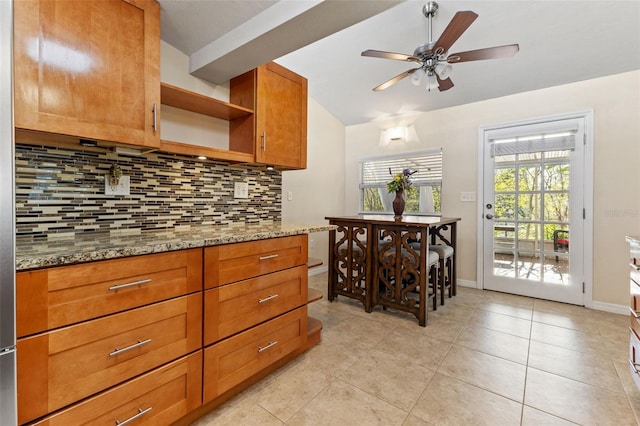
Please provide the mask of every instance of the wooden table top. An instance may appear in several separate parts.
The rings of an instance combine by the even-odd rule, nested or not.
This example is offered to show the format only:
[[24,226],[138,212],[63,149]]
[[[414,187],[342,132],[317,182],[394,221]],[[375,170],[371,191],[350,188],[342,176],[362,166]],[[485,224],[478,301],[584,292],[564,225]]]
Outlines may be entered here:
[[420,227],[429,226],[438,226],[456,223],[462,219],[460,218],[449,217],[429,216],[403,215],[402,220],[398,221],[394,220],[394,215],[388,215],[358,214],[360,215],[346,216],[334,216],[326,217],[324,218],[330,221],[336,221],[360,223],[367,223],[385,225],[392,224],[402,226],[416,226]]

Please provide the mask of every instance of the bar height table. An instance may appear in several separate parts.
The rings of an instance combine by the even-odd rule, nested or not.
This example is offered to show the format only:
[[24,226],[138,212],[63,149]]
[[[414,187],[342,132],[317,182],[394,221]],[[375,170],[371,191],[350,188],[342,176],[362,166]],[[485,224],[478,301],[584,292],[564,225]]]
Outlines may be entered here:
[[[404,215],[400,221],[394,220],[393,215],[376,215],[363,214],[355,216],[326,217],[330,224],[338,227],[329,233],[328,298],[331,302],[339,295],[359,300],[364,306],[366,312],[370,312],[376,306],[390,307],[413,313],[418,319],[421,326],[426,326],[426,302],[428,298],[428,273],[425,256],[420,253],[427,253],[429,244],[444,243],[453,247],[451,283],[452,294],[456,295],[456,226],[460,218],[451,218],[428,216],[416,216]],[[409,244],[419,240],[421,249],[417,250]],[[416,301],[412,294],[419,296]]]

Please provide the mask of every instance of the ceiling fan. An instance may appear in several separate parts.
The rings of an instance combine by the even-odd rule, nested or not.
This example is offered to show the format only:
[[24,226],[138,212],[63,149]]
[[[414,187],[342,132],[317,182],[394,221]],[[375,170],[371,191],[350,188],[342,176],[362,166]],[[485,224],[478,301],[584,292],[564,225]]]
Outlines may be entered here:
[[471,11],[463,11],[457,12],[439,38],[434,43],[432,31],[432,19],[438,9],[438,4],[434,2],[427,2],[423,7],[423,13],[428,19],[429,42],[417,47],[412,55],[374,50],[366,50],[361,53],[362,56],[375,57],[410,62],[414,62],[419,66],[408,70],[373,88],[374,91],[381,91],[409,76],[415,85],[420,85],[423,75],[427,77],[427,90],[438,88],[439,91],[445,91],[455,86],[449,77],[452,68],[449,64],[479,60],[512,57],[519,51],[519,44],[513,44],[449,54],[449,49],[476,19],[478,15]]

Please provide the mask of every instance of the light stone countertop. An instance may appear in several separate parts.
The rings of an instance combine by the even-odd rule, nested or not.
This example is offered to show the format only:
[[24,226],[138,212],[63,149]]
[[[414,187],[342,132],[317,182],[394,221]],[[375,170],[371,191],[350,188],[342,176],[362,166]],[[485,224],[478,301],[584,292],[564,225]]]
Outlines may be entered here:
[[45,239],[23,238],[16,238],[16,270],[20,271],[109,259],[184,249],[210,246],[319,232],[335,229],[333,225],[306,225],[278,222],[268,222],[257,224],[243,224],[223,226],[200,226],[177,230],[143,231],[128,234],[119,232],[78,234],[72,237],[49,238]]

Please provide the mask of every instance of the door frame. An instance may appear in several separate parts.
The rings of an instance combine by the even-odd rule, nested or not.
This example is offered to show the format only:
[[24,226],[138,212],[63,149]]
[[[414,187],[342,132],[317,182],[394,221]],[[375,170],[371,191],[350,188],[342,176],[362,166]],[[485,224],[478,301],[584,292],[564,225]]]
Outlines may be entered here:
[[593,201],[594,189],[593,174],[594,160],[593,156],[594,146],[594,129],[593,110],[583,110],[574,112],[540,117],[524,120],[484,126],[480,126],[478,130],[478,143],[477,216],[477,245],[476,288],[484,290],[484,224],[483,220],[484,210],[484,180],[485,172],[484,167],[485,151],[485,132],[518,126],[538,124],[551,121],[571,119],[584,119],[584,180],[582,184],[585,214],[583,226],[584,232],[583,257],[584,301],[584,307],[593,308]]

